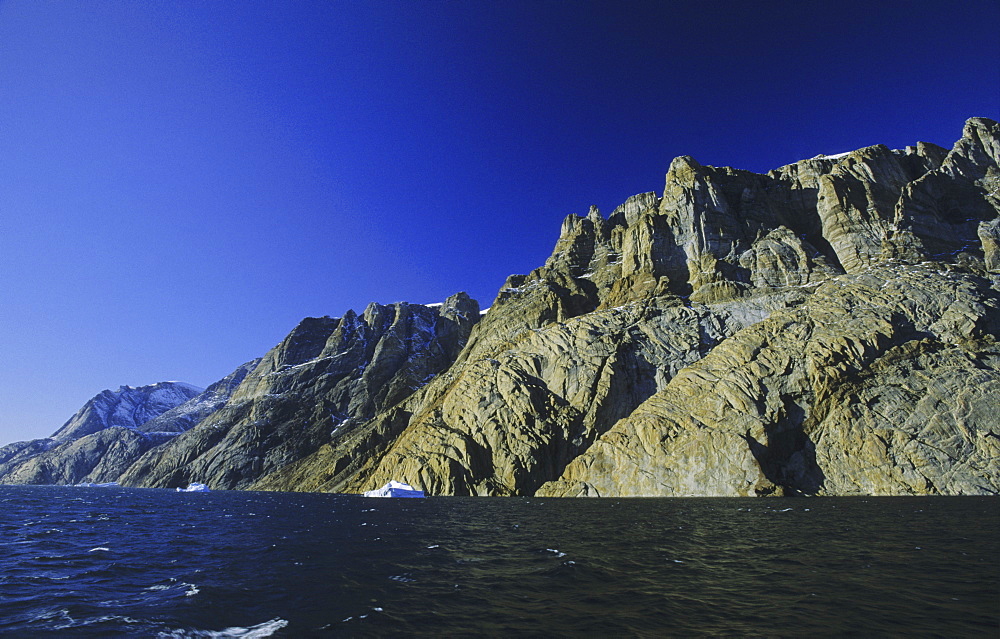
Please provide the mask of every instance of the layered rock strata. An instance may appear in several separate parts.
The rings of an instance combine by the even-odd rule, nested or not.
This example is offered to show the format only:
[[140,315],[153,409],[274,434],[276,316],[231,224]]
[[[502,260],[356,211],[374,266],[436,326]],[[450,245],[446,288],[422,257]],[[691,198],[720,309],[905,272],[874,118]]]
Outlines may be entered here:
[[213,489],[249,489],[260,478],[313,453],[323,445],[346,436],[360,424],[399,403],[447,368],[460,352],[479,317],[479,304],[461,292],[437,306],[401,303],[389,305],[370,304],[361,316],[351,311],[340,318],[310,318],[303,321],[250,372],[223,408],[165,445],[149,451],[120,477],[121,484],[172,488],[194,481],[206,483]]
[[662,195],[638,194],[605,218],[596,210],[566,219],[553,254],[536,272],[510,278],[454,365],[411,398],[308,457],[258,482],[258,487],[359,492],[396,478],[434,494],[524,495],[982,494],[1000,490],[997,322],[998,131],[996,122],[976,117],[950,151],[923,142],[900,151],[877,145],[838,156],[813,158],[763,174],[700,165],[686,156],[672,162]]
[[802,306],[773,313],[768,319],[731,337],[681,373],[564,469],[560,479],[543,485],[536,495],[691,495],[826,494],[847,495],[1000,493],[1000,445],[1000,353],[996,340],[1000,326],[1000,293],[982,278],[930,265],[912,266],[893,264],[873,268],[861,274],[839,276],[821,285]]
[[[992,119],[972,118],[951,150],[922,142],[899,151],[877,145],[834,156],[819,156],[761,174],[704,165],[682,156],[670,164],[662,193],[636,194],[606,217],[596,210],[566,217],[551,257],[531,274],[510,276],[481,320],[477,303],[460,293],[438,306],[373,304],[360,315],[307,319],[200,413],[167,411],[143,424],[90,426],[81,418],[52,438],[0,447],[0,481],[118,480],[129,485],[171,487],[198,480],[214,488],[362,492],[397,479],[433,495],[515,495],[584,496],[998,494],[1000,485],[1000,128]],[[62,459],[42,473],[40,462]]]

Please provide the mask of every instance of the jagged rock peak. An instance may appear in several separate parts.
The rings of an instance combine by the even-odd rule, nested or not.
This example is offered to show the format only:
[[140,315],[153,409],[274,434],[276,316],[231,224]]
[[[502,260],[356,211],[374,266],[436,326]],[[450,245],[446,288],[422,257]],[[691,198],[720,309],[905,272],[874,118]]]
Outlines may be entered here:
[[970,138],[985,137],[995,139],[997,135],[997,131],[998,125],[997,121],[984,117],[972,117],[967,120],[963,129],[963,137]]
[[625,202],[614,209],[608,220],[614,224],[619,224],[623,223],[627,226],[633,225],[640,215],[658,207],[660,198],[655,192],[648,192],[631,196]]
[[[566,218],[550,258],[532,273],[510,276],[486,316],[480,318],[478,304],[462,292],[438,304],[371,304],[361,314],[305,319],[246,376],[226,404],[194,427],[147,451],[121,476],[123,485],[175,486],[198,480],[214,487],[362,492],[395,478],[433,494],[534,495],[1000,494],[1000,437],[995,406],[1000,387],[1000,131],[993,120],[972,118],[950,151],[922,141],[898,151],[879,145],[808,159],[763,174],[701,164],[687,155],[671,161],[662,192],[633,195],[606,219],[595,209]],[[110,429],[66,444],[66,460],[122,442],[131,448],[88,475],[106,477],[148,445],[134,429]],[[51,439],[0,448],[0,474],[25,458],[58,452]],[[21,481],[76,476],[89,465],[70,463],[74,476],[40,464],[15,474]]]
[[701,164],[691,156],[687,155],[682,155],[674,158],[671,162],[668,169],[668,174],[680,174],[702,168]]
[[200,394],[204,389],[182,382],[160,382],[140,387],[122,386],[117,391],[105,390],[90,400],[51,437],[55,440],[61,442],[71,441],[113,426],[135,430],[148,421]]
[[1000,126],[996,121],[978,116],[967,121],[963,133],[963,138],[956,145],[957,151],[962,141],[967,141],[967,145],[962,145],[972,160],[980,164],[992,162],[993,166],[1000,163]]
[[459,292],[446,299],[444,303],[440,306],[439,315],[447,318],[476,321],[480,314],[480,306],[477,300],[473,299],[466,292]]
[[226,406],[165,445],[149,451],[120,478],[124,485],[171,487],[198,480],[216,489],[246,488],[263,477],[351,434],[365,421],[403,401],[421,389],[451,364],[480,318],[478,303],[464,293],[458,293],[439,304],[368,304],[361,316],[350,310],[340,318],[310,318],[300,323],[285,339],[262,358],[261,362],[241,383]]

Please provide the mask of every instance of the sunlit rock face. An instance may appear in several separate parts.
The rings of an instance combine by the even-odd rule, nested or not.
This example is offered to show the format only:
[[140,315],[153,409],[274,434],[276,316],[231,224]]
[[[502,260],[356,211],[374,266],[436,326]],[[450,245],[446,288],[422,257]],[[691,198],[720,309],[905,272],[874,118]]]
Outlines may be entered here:
[[228,379],[212,397],[198,396],[143,423],[64,427],[54,438],[0,447],[0,481],[119,481],[127,485],[173,487],[201,481],[213,488],[362,492],[396,480],[432,495],[606,496],[996,494],[1000,491],[1000,130],[990,119],[972,118],[951,150],[922,142],[898,151],[877,145],[842,154],[810,158],[763,174],[702,165],[688,156],[671,162],[662,191],[638,194],[604,217],[597,209],[565,218],[551,256],[532,273],[509,276],[486,313],[463,293],[438,305],[372,304],[362,314],[306,319],[278,346]]
[[538,495],[605,495],[910,494],[994,493],[1000,490],[997,399],[1000,395],[997,291],[975,275],[920,266],[888,265],[826,281],[799,307],[774,312],[769,318],[725,340],[697,363],[687,368],[567,466],[559,479],[543,486]]
[[685,156],[671,163],[662,195],[647,193],[631,198],[606,218],[595,210],[565,219],[552,256],[534,272],[509,278],[454,365],[414,395],[303,460],[259,481],[259,487],[360,492],[397,478],[434,494],[532,495],[982,494],[1000,491],[1000,364],[998,338],[998,127],[994,121],[972,118],[951,151],[923,143],[899,151],[880,146],[806,160],[763,174],[704,166]]

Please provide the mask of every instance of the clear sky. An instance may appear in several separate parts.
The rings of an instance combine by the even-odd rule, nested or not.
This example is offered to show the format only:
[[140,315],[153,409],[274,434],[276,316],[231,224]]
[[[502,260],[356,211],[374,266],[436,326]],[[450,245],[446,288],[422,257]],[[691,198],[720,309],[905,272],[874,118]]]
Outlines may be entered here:
[[487,307],[507,276],[540,266],[553,248],[563,216],[598,205],[605,214],[634,193],[661,189],[671,158],[689,154],[702,163],[763,171],[807,157],[882,143],[898,148],[922,139],[950,147],[967,117],[1000,115],[1000,1],[673,2],[421,1],[252,2],[248,1],[0,1],[0,443],[50,435],[89,398],[106,388],[177,379],[204,387],[276,344],[305,316],[339,315],[372,302],[435,302],[464,289]]

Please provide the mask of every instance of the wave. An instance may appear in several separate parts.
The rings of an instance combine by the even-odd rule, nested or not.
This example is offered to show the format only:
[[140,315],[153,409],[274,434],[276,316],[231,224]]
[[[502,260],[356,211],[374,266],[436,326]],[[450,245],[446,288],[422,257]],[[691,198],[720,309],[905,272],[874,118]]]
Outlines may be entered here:
[[219,638],[260,639],[270,636],[288,625],[288,621],[280,618],[277,618],[249,627],[230,627],[219,631],[190,629],[181,629],[158,633],[158,637],[169,639],[169,638],[186,639],[192,637]]

